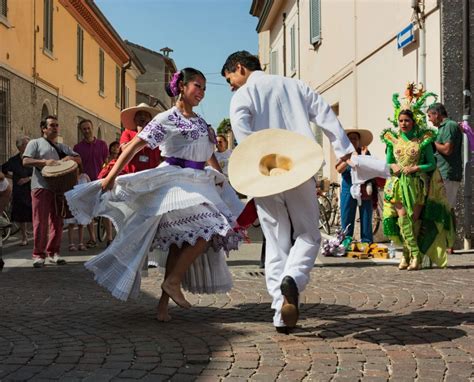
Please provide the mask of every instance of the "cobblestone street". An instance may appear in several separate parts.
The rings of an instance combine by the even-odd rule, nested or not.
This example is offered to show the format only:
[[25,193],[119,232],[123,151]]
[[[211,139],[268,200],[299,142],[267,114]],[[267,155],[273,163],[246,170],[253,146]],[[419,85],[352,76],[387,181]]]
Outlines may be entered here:
[[392,262],[327,258],[318,260],[312,275],[312,280],[303,296],[299,327],[289,336],[276,333],[271,322],[272,313],[262,271],[258,267],[259,244],[246,244],[240,252],[232,255],[229,260],[235,286],[229,295],[188,296],[194,307],[187,311],[172,305],[172,323],[158,323],[155,318],[161,275],[155,270],[150,270],[149,277],[143,279],[142,292],[139,299],[125,303],[117,301],[93,281],[92,274],[85,270],[83,263],[88,256],[76,257],[66,255],[69,265],[33,269],[29,258],[30,248],[19,251],[14,247],[3,249],[7,267],[0,275],[1,301],[0,326],[0,381],[21,380],[102,381],[106,380],[193,381],[271,381],[275,380],[290,381],[473,381],[474,319],[473,254],[452,255],[448,269],[401,273]]

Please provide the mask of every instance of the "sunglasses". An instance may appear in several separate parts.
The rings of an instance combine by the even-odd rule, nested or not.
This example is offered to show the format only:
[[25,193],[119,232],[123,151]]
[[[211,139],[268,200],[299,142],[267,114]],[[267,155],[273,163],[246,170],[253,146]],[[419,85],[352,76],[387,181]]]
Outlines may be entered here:
[[59,124],[57,123],[52,123],[48,124],[48,127],[59,127]]

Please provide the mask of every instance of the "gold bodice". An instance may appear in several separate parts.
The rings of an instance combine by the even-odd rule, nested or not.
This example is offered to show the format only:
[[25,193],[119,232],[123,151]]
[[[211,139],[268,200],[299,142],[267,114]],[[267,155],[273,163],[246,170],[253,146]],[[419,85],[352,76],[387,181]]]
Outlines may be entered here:
[[405,141],[402,137],[398,137],[394,145],[393,150],[395,158],[398,164],[403,168],[409,166],[418,165],[421,153],[420,147],[420,143],[418,139],[414,139],[409,141]]

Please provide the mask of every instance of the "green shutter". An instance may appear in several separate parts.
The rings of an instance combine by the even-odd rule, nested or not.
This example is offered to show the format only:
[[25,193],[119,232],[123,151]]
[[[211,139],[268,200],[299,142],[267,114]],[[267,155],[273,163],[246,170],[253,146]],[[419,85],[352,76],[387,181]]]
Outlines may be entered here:
[[310,40],[311,44],[316,44],[320,42],[321,38],[321,0],[311,0],[310,3]]
[[5,16],[3,17],[7,18],[7,0],[0,0],[0,16]]

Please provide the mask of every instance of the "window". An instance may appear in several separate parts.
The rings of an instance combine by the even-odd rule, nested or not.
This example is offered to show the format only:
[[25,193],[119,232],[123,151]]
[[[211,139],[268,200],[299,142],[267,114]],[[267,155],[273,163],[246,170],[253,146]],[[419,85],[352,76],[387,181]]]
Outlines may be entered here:
[[0,17],[2,17],[7,18],[7,0],[0,0]]
[[5,163],[9,156],[10,140],[10,80],[4,77],[0,77],[0,163]]
[[121,77],[120,69],[117,65],[116,67],[115,74],[115,104],[120,107],[121,95],[120,97],[121,85],[121,80],[120,75]]
[[99,49],[99,94],[103,96],[104,94],[104,87],[105,89],[104,82],[104,60],[105,62],[104,51],[101,49]]
[[270,55],[270,74],[278,74],[278,51],[276,50],[274,51],[272,51]]
[[44,41],[43,50],[48,51],[46,52],[53,53],[53,0],[44,0],[44,28],[43,26],[44,34]]
[[78,79],[82,79],[84,72],[83,74],[84,67],[83,69],[84,58],[83,56],[84,52],[83,48],[84,42],[84,32],[82,28],[78,25],[77,28],[77,75]]
[[293,72],[297,71],[296,70],[296,39],[295,30],[295,26],[293,23],[293,25],[290,29],[290,70]]
[[321,42],[321,0],[311,0],[310,3],[310,40],[311,44],[316,45]]

